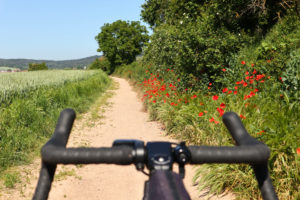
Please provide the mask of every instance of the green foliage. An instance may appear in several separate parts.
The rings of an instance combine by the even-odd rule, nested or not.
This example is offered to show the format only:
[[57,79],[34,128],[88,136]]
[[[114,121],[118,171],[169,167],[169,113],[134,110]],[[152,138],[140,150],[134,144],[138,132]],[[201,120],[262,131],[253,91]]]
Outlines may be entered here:
[[108,60],[106,59],[108,58],[106,58],[102,56],[102,57],[98,59],[99,58],[95,59],[95,61],[88,66],[88,69],[92,70],[96,69],[100,69],[106,72],[110,72],[110,64]]
[[[211,87],[216,87],[214,92],[209,91],[193,90],[187,87],[187,90],[179,91],[181,80],[177,80],[179,74],[176,70],[160,69],[160,71],[155,67],[153,71],[151,65],[146,66],[138,63],[133,65],[121,67],[115,71],[133,80],[142,92],[142,99],[146,105],[152,119],[160,120],[165,126],[168,133],[173,134],[181,139],[193,144],[204,145],[233,145],[233,142],[221,120],[220,111],[216,110],[224,103],[223,111],[234,111],[240,115],[246,128],[251,135],[269,146],[271,150],[271,156],[269,162],[269,167],[274,186],[280,199],[296,199],[299,197],[298,188],[299,183],[300,155],[296,152],[300,145],[300,128],[299,123],[300,113],[299,111],[300,107],[299,102],[288,102],[285,96],[281,96],[280,89],[284,84],[276,78],[256,72],[252,84],[246,78],[249,71],[253,76],[253,71],[257,66],[253,67],[249,64],[240,64],[239,72],[241,76],[238,76],[226,85],[227,91],[213,83]],[[236,194],[237,198],[244,199],[257,199],[261,198],[253,172],[249,166],[241,165],[205,165],[204,167],[200,167],[195,177],[195,181],[200,182],[198,186],[209,187],[211,192],[219,193],[225,190],[231,190]],[[235,84],[243,79],[247,84]],[[211,99],[215,94],[220,98],[216,100]],[[224,76],[231,72],[227,69]],[[253,92],[255,87],[259,91]],[[238,92],[235,95],[233,89]]]
[[210,19],[204,19],[192,23],[188,21],[184,21],[175,26],[171,25],[162,25],[156,28],[151,38],[151,42],[145,52],[143,59],[145,63],[153,63],[153,69],[158,70],[169,68],[176,70],[182,80],[184,87],[190,87],[194,86],[199,87],[201,84],[206,86],[210,82],[217,79],[222,73],[221,69],[229,65],[227,58],[231,55],[238,52],[241,47],[240,43],[245,40],[245,36],[238,36],[231,33],[225,29],[221,28],[217,30],[210,29]]
[[44,70],[48,70],[48,68],[45,62],[41,63],[29,63],[28,71],[33,71]]
[[7,173],[3,176],[4,182],[5,187],[10,188],[14,188],[16,183],[20,182],[20,173],[14,172],[12,173]]
[[140,23],[136,21],[129,22],[118,20],[111,24],[107,23],[101,27],[101,31],[95,38],[99,45],[98,51],[103,53],[104,55],[110,63],[110,69],[109,73],[113,72],[115,67],[119,65],[132,63],[135,60],[136,56],[142,52],[142,48],[148,40],[147,30],[145,26],[140,25]]
[[85,79],[68,81],[59,85],[56,85],[40,87],[31,91],[29,96],[23,97],[16,97],[9,105],[1,104],[0,109],[0,174],[4,170],[11,166],[26,162],[28,161],[28,155],[37,150],[40,149],[41,143],[45,142],[51,135],[60,112],[66,108],[73,108],[77,112],[82,112],[88,109],[89,105],[100,95],[104,92],[111,82],[111,80],[103,71],[97,71],[97,72]]

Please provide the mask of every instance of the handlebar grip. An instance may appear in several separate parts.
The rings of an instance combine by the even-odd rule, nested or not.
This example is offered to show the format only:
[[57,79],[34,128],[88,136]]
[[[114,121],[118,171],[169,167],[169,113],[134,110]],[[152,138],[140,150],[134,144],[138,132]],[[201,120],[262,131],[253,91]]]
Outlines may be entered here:
[[[76,114],[74,110],[72,109],[64,109],[60,114],[55,130],[53,135],[50,141],[49,142],[54,144],[56,146],[66,146],[74,121],[76,117]],[[48,143],[45,145],[46,146]]]
[[[52,137],[43,147],[41,151],[42,152],[44,151],[47,146],[51,145],[64,148],[66,146],[72,127],[73,123],[75,119],[76,115],[75,111],[71,109],[64,109],[60,114],[54,133]],[[48,164],[42,160],[42,167],[40,171],[40,176],[33,198],[33,200],[43,200],[48,198],[48,196],[56,169],[56,164]]]
[[249,135],[239,117],[236,113],[232,112],[226,112],[223,116],[223,121],[228,130],[235,141],[236,141],[237,145],[248,145],[263,144]]
[[42,152],[42,159],[44,163],[57,165],[55,164],[98,164],[100,163],[111,164],[128,165],[133,163],[134,161],[133,148],[126,146],[121,146],[109,148],[65,148],[57,147],[52,145],[48,145],[43,147]]
[[265,163],[269,156],[270,152],[268,148],[264,145],[257,145],[249,146],[227,147],[223,147],[201,146],[193,146],[187,147],[191,153],[191,164],[215,163],[236,163],[257,164],[261,164]]

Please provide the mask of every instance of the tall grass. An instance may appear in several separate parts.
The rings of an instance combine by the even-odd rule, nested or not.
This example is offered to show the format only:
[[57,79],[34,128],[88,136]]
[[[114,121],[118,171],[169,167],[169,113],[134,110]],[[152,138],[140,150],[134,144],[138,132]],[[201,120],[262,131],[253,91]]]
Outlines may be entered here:
[[[30,74],[35,75],[40,74],[29,83],[37,84],[29,89],[25,87],[17,91],[21,92],[28,91],[29,94],[21,95],[17,95],[11,100],[9,104],[2,104],[0,107],[0,173],[10,166],[15,165],[29,161],[30,154],[36,151],[45,140],[49,138],[54,129],[56,121],[61,110],[65,108],[72,108],[79,112],[85,111],[97,96],[101,95],[111,83],[111,79],[102,71],[83,72],[71,71],[56,71],[48,72],[26,73],[26,75],[20,74],[23,78],[25,77],[29,79]],[[50,81],[54,77],[58,78],[59,83]],[[48,85],[43,82],[48,78]]]
[[30,95],[30,92],[42,87],[53,87],[61,85],[69,82],[87,79],[89,77],[95,74],[97,72],[92,70],[87,71],[75,70],[51,70],[47,71],[35,71],[29,72],[7,73],[0,73],[0,104],[6,103],[10,103],[14,98],[19,97],[25,97]]

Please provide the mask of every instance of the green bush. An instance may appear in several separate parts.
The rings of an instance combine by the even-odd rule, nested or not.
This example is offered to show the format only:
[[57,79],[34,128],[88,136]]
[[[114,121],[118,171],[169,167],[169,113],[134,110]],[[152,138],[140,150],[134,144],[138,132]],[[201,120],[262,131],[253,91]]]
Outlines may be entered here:
[[45,62],[41,63],[29,63],[28,71],[32,71],[43,70],[48,70],[48,67]]

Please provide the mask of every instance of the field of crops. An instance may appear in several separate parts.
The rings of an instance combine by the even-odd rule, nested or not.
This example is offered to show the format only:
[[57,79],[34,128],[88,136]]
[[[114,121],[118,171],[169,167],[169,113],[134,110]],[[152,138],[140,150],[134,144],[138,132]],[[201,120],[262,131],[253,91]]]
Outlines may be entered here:
[[51,70],[47,71],[36,71],[30,72],[8,73],[0,73],[0,103],[10,103],[14,97],[23,97],[27,96],[29,91],[32,91],[42,87],[50,87],[62,85],[69,82],[83,80],[88,78],[97,72],[92,70],[87,71],[75,70]]
[[66,108],[72,108],[78,113],[86,111],[93,102],[110,86],[111,80],[103,71],[99,70],[92,71],[92,70],[85,71],[81,70],[51,70],[47,71],[24,72],[12,73],[4,73],[0,74],[0,163],[0,179],[2,173],[8,168],[14,165],[22,164],[25,162],[30,162],[30,154],[39,150],[42,143],[46,141],[51,135],[55,126],[56,121],[60,112]]

